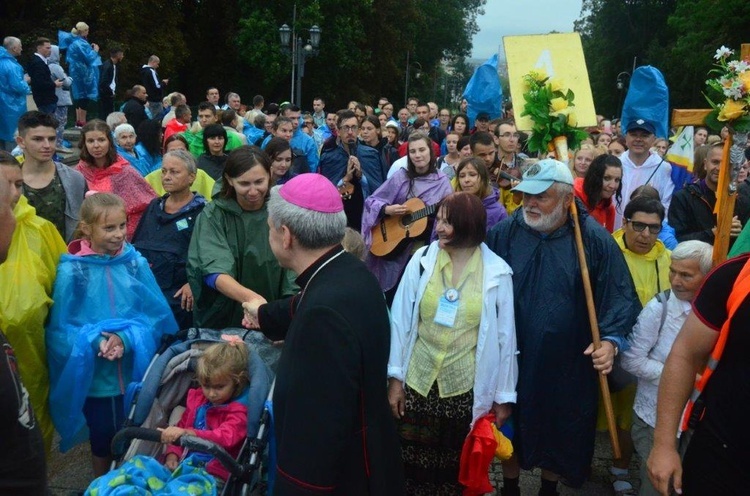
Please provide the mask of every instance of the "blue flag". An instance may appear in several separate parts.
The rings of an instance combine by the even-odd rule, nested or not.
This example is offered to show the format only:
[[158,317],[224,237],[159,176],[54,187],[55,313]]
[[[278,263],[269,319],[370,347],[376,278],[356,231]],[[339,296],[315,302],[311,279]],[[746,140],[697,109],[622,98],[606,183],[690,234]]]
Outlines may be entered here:
[[657,68],[650,66],[641,66],[636,69],[632,75],[622,111],[621,120],[621,125],[624,132],[629,122],[639,119],[643,119],[652,123],[656,131],[656,137],[669,138],[669,91],[663,75]]
[[495,54],[482,65],[476,69],[473,75],[469,81],[464,92],[464,97],[468,103],[467,113],[470,121],[469,125],[472,126],[476,117],[479,113],[485,112],[489,114],[490,120],[500,117],[502,114],[502,90],[497,70],[498,60],[497,54]]

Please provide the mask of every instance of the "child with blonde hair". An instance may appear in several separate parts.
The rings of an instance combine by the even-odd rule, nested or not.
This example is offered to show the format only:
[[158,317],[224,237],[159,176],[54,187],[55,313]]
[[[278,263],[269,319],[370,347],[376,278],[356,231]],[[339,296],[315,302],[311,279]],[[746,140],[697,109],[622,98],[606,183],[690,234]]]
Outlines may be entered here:
[[46,341],[51,383],[49,401],[55,426],[61,437],[60,447],[63,452],[88,437],[91,443],[94,472],[97,477],[108,470],[111,460],[110,446],[112,438],[124,421],[124,395],[126,386],[132,381],[141,379],[163,335],[176,333],[177,326],[171,311],[146,261],[126,240],[127,215],[124,201],[115,194],[90,192],[82,203],[77,234],[82,237],[70,243],[58,266],[50,318],[46,331]]
[[[247,434],[247,417],[246,390],[249,383],[248,364],[248,349],[244,342],[236,337],[232,337],[232,341],[212,344],[199,359],[196,371],[196,378],[201,387],[189,390],[185,410],[176,426],[172,426],[162,429],[161,441],[165,443],[172,443],[187,434],[211,441],[221,446],[233,457],[237,457]],[[228,479],[229,473],[217,460],[213,460],[209,455],[197,454],[192,456],[207,460],[206,470],[211,474],[224,480]],[[171,470],[176,469],[184,452],[183,447],[171,446],[166,450],[165,465]]]

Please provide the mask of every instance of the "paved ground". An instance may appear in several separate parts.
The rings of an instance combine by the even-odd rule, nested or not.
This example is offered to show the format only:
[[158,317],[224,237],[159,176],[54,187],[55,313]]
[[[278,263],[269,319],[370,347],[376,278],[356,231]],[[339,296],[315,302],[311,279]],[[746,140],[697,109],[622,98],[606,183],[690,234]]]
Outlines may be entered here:
[[[50,462],[49,471],[49,480],[52,496],[71,496],[85,490],[88,483],[93,477],[90,466],[90,450],[86,445],[77,447],[65,454],[54,453]],[[591,478],[581,489],[576,490],[560,485],[560,495],[581,495],[588,496],[609,495],[613,494],[607,473],[611,458],[611,450],[609,441],[606,434],[601,434],[597,438]],[[521,480],[522,494],[530,496],[537,494],[540,486],[538,471],[522,473]],[[502,483],[502,474],[499,464],[495,464],[490,474],[490,479],[494,487]],[[638,467],[636,459],[631,465],[631,479],[637,488]]]

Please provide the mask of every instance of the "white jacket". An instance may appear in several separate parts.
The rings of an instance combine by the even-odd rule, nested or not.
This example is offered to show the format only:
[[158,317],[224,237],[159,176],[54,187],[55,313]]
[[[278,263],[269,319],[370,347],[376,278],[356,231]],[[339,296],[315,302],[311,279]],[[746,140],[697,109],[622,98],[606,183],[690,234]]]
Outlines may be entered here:
[[[472,412],[472,425],[480,417],[488,413],[494,403],[516,403],[516,386],[518,375],[516,336],[514,314],[512,271],[509,265],[482,243],[480,246],[483,266],[483,301],[475,359],[476,365],[474,387],[474,400]],[[428,246],[420,249],[414,254],[407,266],[394,298],[391,315],[391,343],[388,370],[388,377],[404,381],[418,332],[418,303],[421,299],[434,270],[439,249],[437,240]],[[420,265],[425,269],[420,277]],[[421,256],[426,249],[426,256]]]

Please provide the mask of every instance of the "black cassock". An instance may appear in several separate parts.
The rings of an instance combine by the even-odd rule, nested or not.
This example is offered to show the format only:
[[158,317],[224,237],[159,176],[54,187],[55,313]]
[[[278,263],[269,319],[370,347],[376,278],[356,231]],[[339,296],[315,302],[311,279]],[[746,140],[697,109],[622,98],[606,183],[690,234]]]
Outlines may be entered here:
[[273,403],[278,462],[274,495],[326,494],[343,495],[404,495],[404,483],[399,441],[387,397],[387,365],[390,343],[390,324],[383,294],[377,281],[361,261],[337,247],[310,266],[296,281],[304,291],[294,297],[270,303],[261,307],[259,317],[262,333],[274,340],[285,339],[278,367]]

